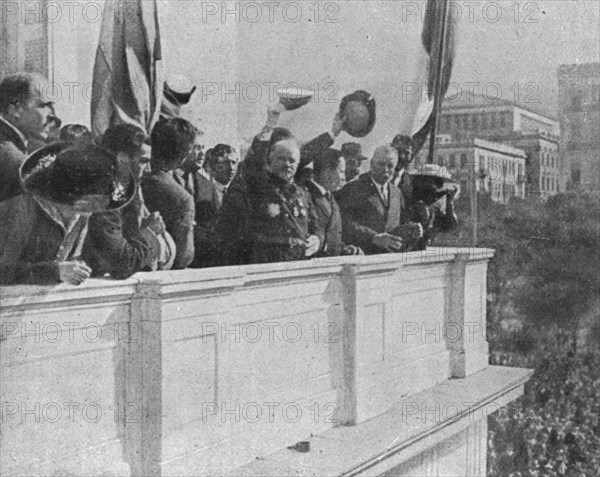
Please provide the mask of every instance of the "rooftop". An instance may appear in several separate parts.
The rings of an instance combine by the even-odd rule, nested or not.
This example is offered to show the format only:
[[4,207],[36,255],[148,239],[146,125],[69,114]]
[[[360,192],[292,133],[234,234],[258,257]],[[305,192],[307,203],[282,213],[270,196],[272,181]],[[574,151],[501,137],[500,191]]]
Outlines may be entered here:
[[492,107],[516,107],[542,116],[553,121],[557,121],[556,115],[551,113],[538,103],[528,103],[526,104],[499,98],[499,99],[482,95],[472,94],[462,94],[446,97],[444,103],[444,109],[458,109],[469,108]]
[[575,73],[579,75],[600,77],[600,62],[592,62],[590,63],[583,63],[567,64],[559,65],[558,70],[558,75],[567,75]]

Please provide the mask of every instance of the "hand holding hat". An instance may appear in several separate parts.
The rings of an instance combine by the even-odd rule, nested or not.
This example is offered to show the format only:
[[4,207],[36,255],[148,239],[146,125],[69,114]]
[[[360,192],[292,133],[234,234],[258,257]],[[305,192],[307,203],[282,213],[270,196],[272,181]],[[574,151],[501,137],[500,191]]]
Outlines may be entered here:
[[336,138],[340,134],[344,127],[345,119],[347,118],[338,112],[334,117],[333,119],[331,131],[334,138]]
[[276,104],[269,105],[267,111],[267,121],[266,125],[272,128],[276,127],[282,112],[285,110],[285,106],[281,103],[274,103]]

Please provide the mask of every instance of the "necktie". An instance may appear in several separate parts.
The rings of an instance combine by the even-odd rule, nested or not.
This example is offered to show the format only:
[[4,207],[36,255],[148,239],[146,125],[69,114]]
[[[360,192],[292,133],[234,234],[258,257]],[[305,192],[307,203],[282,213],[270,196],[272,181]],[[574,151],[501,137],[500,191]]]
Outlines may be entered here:
[[385,184],[380,186],[380,192],[384,202],[385,203],[387,204],[388,199],[388,195],[387,184]]

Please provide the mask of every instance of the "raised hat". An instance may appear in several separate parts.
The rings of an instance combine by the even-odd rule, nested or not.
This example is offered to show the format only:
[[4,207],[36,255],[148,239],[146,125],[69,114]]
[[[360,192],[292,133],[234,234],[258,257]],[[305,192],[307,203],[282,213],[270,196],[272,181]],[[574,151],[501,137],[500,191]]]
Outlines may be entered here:
[[[128,167],[122,165],[112,153],[96,145],[90,145],[80,148],[71,147],[69,143],[59,142],[44,147],[31,154],[21,166],[20,177],[24,190],[60,204],[71,204],[84,196],[95,195],[105,198],[89,205],[89,209],[84,212],[100,212],[119,209],[129,203],[135,194],[136,186],[135,180]],[[108,207],[104,204],[108,198]]]
[[279,89],[277,93],[280,99],[280,103],[283,105],[286,110],[290,111],[298,109],[308,103],[314,96],[314,92],[309,90],[304,90],[293,88]]
[[358,90],[353,93],[342,98],[339,111],[340,116],[344,118],[343,130],[353,137],[363,137],[369,134],[373,129],[376,119],[376,105],[375,100],[371,94],[363,90]]
[[189,79],[181,75],[172,75],[164,83],[163,93],[166,99],[177,106],[182,106],[188,104],[190,101],[192,96],[196,89],[189,80]]

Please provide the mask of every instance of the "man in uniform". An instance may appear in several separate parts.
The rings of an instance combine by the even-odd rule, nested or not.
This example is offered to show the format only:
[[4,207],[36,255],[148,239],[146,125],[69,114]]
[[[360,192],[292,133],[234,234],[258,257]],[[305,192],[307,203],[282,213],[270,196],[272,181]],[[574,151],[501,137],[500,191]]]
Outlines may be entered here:
[[269,109],[268,120],[261,134],[256,137],[245,160],[243,168],[224,201],[219,227],[222,242],[237,251],[232,255],[237,257],[239,262],[245,256],[250,263],[263,263],[300,260],[308,258],[318,253],[324,240],[323,231],[319,225],[315,210],[308,192],[294,183],[294,177],[300,161],[300,150],[297,142],[288,130],[275,127],[281,111],[277,106]]

